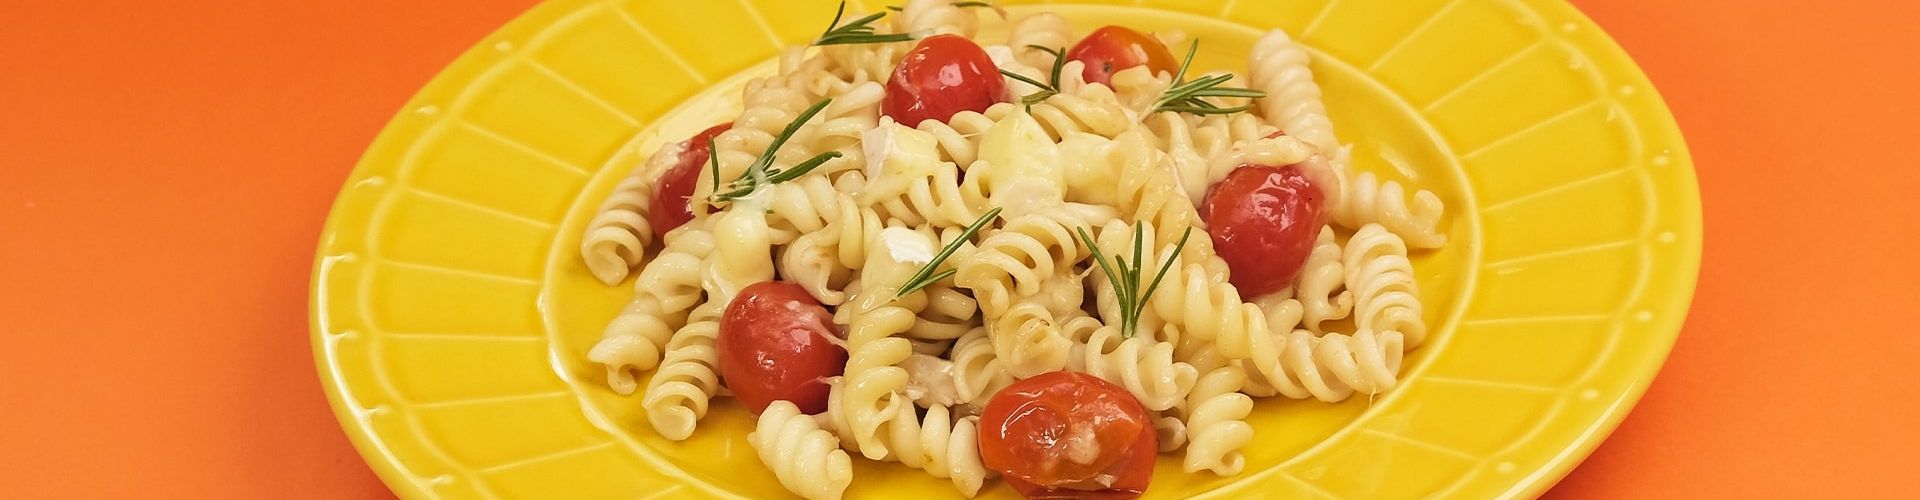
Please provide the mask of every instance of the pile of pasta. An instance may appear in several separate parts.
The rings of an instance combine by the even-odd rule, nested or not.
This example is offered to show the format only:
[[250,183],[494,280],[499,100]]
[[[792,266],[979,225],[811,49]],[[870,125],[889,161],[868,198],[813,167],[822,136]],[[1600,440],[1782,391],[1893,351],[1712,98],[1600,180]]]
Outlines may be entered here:
[[[731,299],[749,284],[776,279],[797,283],[832,310],[850,359],[831,387],[827,412],[809,416],[780,401],[764,410],[749,441],[782,484],[802,497],[838,498],[852,480],[850,452],[927,471],[972,496],[990,479],[976,446],[979,408],[999,389],[1021,378],[1063,369],[1091,374],[1125,388],[1152,413],[1162,452],[1182,452],[1185,471],[1232,475],[1242,470],[1254,396],[1336,401],[1393,388],[1404,352],[1420,346],[1427,331],[1408,251],[1443,245],[1440,198],[1352,169],[1329,121],[1304,50],[1277,29],[1259,40],[1237,82],[1266,93],[1258,99],[1218,98],[1218,106],[1253,105],[1248,112],[1203,115],[1150,109],[1172,78],[1140,67],[1118,72],[1110,85],[1081,82],[1079,62],[1068,62],[1055,95],[1028,106],[1016,101],[916,124],[894,123],[879,112],[887,77],[912,42],[787,48],[780,56],[778,73],[748,82],[735,126],[714,138],[719,178],[739,178],[811,104],[832,101],[772,154],[774,166],[791,166],[826,151],[840,154],[799,177],[761,186],[753,196],[724,205],[707,202],[717,188],[706,174],[694,190],[693,219],[655,242],[646,213],[655,180],[680,152],[667,146],[620,183],[587,228],[580,248],[591,272],[611,286],[634,276],[632,301],[610,323],[587,357],[606,368],[608,386],[620,394],[641,394],[647,422],[668,440],[687,439],[724,389],[716,375],[718,318]],[[1208,187],[1246,163],[1305,166],[1323,184],[1329,218],[1293,287],[1259,297],[1244,296],[1229,282],[1227,266],[1214,252],[1197,208]],[[1063,47],[1076,40],[1065,18],[1044,12],[1012,20],[1007,40],[978,40],[1001,69],[1043,80],[1056,55],[1029,47]],[[1122,335],[1114,286],[1076,231],[1085,230],[1108,256],[1131,252],[1137,226],[1144,238],[1147,269],[1170,268],[1139,316],[1137,335]],[[880,32],[976,34],[979,12],[939,0],[914,0]],[[894,296],[936,249],[959,246],[937,270],[951,274],[903,297]],[[1026,81],[1006,79],[1010,101],[1039,90]],[[964,232],[993,206],[999,217],[970,237]],[[1189,229],[1193,236],[1177,254],[1173,247]],[[635,376],[652,371],[643,388]]]

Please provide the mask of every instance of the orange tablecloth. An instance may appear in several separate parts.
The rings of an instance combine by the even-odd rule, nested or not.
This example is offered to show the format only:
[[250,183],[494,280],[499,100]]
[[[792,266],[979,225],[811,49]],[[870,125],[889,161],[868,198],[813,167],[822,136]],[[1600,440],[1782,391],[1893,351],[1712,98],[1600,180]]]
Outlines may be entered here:
[[[389,495],[348,444],[320,391],[307,341],[307,284],[315,238],[338,186],[365,146],[408,96],[461,50],[524,9],[528,0],[291,2],[208,0],[189,2],[15,2],[0,9],[0,336],[0,497],[358,498]],[[1906,371],[1920,363],[1920,309],[1909,286],[1920,280],[1919,163],[1906,148],[1920,136],[1920,2],[1881,0],[1851,2],[1576,0],[1636,57],[1671,105],[1693,147],[1705,203],[1706,245],[1697,298],[1671,360],[1645,399],[1605,445],[1551,493],[1562,498],[1913,495],[1914,466],[1920,466],[1919,375]]]

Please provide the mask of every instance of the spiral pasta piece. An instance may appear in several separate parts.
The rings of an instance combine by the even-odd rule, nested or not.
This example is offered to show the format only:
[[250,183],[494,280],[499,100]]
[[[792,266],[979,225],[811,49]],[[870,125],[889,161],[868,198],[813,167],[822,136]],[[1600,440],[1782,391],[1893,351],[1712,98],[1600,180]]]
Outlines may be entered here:
[[1283,31],[1275,29],[1260,38],[1251,50],[1249,62],[1250,78],[1253,87],[1266,93],[1255,101],[1264,118],[1291,136],[1299,138],[1313,145],[1325,154],[1340,150],[1341,144],[1335,136],[1323,102],[1321,90],[1308,66],[1309,55]]
[[918,340],[954,340],[978,325],[978,306],[973,298],[953,287],[950,282],[943,281],[930,285],[924,289],[926,304],[918,314],[918,320],[907,332],[909,337]]
[[1084,244],[1077,241],[1072,228],[1078,225],[1080,218],[1062,210],[1052,210],[1016,218],[1008,222],[1005,227],[988,235],[971,255],[958,261],[955,279],[958,286],[972,291],[985,318],[990,322],[1006,313],[1015,299],[1040,293],[1042,285],[1059,270],[1071,269],[1075,264],[1090,255]]
[[853,478],[850,455],[839,449],[839,440],[830,432],[821,428],[812,417],[802,414],[792,402],[782,400],[772,402],[760,415],[754,431],[747,435],[749,444],[756,450],[761,461],[790,492],[811,500],[840,499]]
[[1252,84],[1268,94],[1257,101],[1264,117],[1287,133],[1315,146],[1322,155],[1330,156],[1332,173],[1338,177],[1339,189],[1324,189],[1333,220],[1342,226],[1356,229],[1370,223],[1380,223],[1416,248],[1435,248],[1444,245],[1447,237],[1438,226],[1445,207],[1437,195],[1424,189],[1414,192],[1410,204],[1403,187],[1396,181],[1381,181],[1370,172],[1356,174],[1350,171],[1344,150],[1335,136],[1318,87],[1308,66],[1308,54],[1282,31],[1274,29],[1258,41],[1251,54]]
[[1067,366],[1072,344],[1061,330],[1061,324],[1043,304],[1030,301],[1016,302],[1005,314],[989,323],[989,335],[996,357],[1002,364],[1003,368],[1017,378],[1024,378],[1061,369]]
[[1296,296],[1300,299],[1303,310],[1302,324],[1308,330],[1315,333],[1324,333],[1320,325],[1325,321],[1341,319],[1349,315],[1354,305],[1354,295],[1346,289],[1347,278],[1340,247],[1331,228],[1323,227],[1295,282]]
[[676,441],[688,438],[706,413],[709,401],[718,391],[718,356],[716,348],[719,315],[744,287],[774,278],[770,237],[763,211],[753,206],[737,210],[731,209],[715,216],[712,230],[716,243],[715,249],[708,259],[704,283],[708,302],[695,309],[688,324],[675,333],[667,345],[667,353],[649,384],[642,403],[650,422],[663,437]]
[[896,32],[907,33],[919,33],[928,36],[936,34],[954,34],[973,39],[978,27],[978,17],[971,9],[954,5],[956,0],[908,0],[901,8],[899,15],[894,17]]
[[986,198],[977,188],[970,190],[962,182],[958,165],[940,159],[938,137],[935,133],[904,127],[887,120],[863,135],[868,163],[865,175],[869,176],[858,197],[863,205],[876,206],[888,216],[915,226],[930,224],[943,227],[966,226],[976,220],[985,212]]
[[681,142],[664,145],[653,154],[645,164],[637,168],[621,181],[601,204],[583,234],[580,249],[582,257],[590,272],[603,283],[613,285],[623,281],[633,269],[644,261],[646,247],[655,236],[648,215],[656,178],[669,169],[677,162],[685,147]]
[[988,129],[994,125],[996,119],[974,111],[963,111],[955,114],[946,121],[928,120],[914,126],[917,130],[931,134],[935,137],[942,160],[954,163],[964,169],[969,168],[978,160],[980,143]]
[[715,241],[705,221],[696,220],[670,233],[667,244],[658,257],[644,266],[635,281],[633,297],[625,308],[608,323],[600,340],[588,351],[588,360],[606,367],[608,386],[618,394],[632,394],[638,388],[633,372],[651,370],[660,362],[671,336],[685,324],[688,311],[702,298],[701,274],[706,258],[714,251]]
[[[1114,183],[1115,205],[1121,219],[1141,222],[1159,230],[1149,242],[1156,248],[1164,248],[1176,243],[1188,228],[1197,228],[1201,221],[1195,206],[1172,176],[1168,167],[1162,166],[1167,157],[1153,149],[1149,135],[1137,128],[1115,139],[1111,165],[1117,170],[1111,175],[1119,181]],[[1196,237],[1190,239],[1181,257],[1185,262],[1199,262],[1207,266],[1208,271],[1224,276],[1227,270],[1223,261],[1207,258],[1215,255],[1210,238]]]
[[1244,421],[1253,408],[1252,398],[1240,392],[1248,377],[1238,366],[1227,366],[1210,371],[1198,381],[1184,403],[1186,418],[1184,427],[1188,441],[1182,469],[1189,473],[1207,470],[1222,476],[1238,474],[1244,467],[1245,459],[1240,450],[1252,439],[1253,429]]
[[955,341],[949,355],[954,363],[955,385],[958,403],[984,403],[985,399],[1011,384],[1015,379],[998,358],[987,327],[974,327]]
[[[733,127],[715,137],[714,152],[719,164],[718,170],[720,179],[739,179],[786,127],[815,102],[817,96],[776,79],[764,78],[750,81],[743,93],[743,108]],[[808,141],[790,139],[786,146],[775,152],[776,166],[791,166],[817,153],[806,146]],[[711,212],[713,208],[706,200],[716,191],[709,176],[699,176],[692,198],[695,214]],[[797,134],[803,138],[819,125],[813,124],[805,127]]]
[[1070,352],[1069,368],[1095,376],[1124,388],[1150,410],[1158,411],[1170,409],[1185,399],[1194,386],[1198,374],[1192,365],[1174,360],[1174,344],[1157,341],[1145,335],[1123,337],[1118,325],[1108,324],[1093,331],[1086,342],[1073,345]]
[[1188,438],[1186,424],[1179,416],[1167,414],[1171,412],[1154,412],[1150,419],[1150,423],[1154,427],[1158,443],[1158,452],[1166,453],[1181,449],[1186,445]]
[[[1187,256],[1184,252],[1149,300],[1149,306],[1167,326],[1187,337],[1183,342],[1210,343],[1225,359],[1242,360],[1274,390],[1296,399],[1313,398],[1331,402],[1343,400],[1357,388],[1375,394],[1394,385],[1400,362],[1400,333],[1387,332],[1362,338],[1330,333],[1323,340],[1302,329],[1287,333],[1302,317],[1300,301],[1289,298],[1270,308],[1246,302],[1224,275],[1210,270],[1224,267],[1217,256]],[[1142,267],[1157,269],[1172,249],[1164,246],[1159,251],[1146,253]],[[1101,232],[1111,234],[1126,226],[1115,221]],[[1379,350],[1389,344],[1396,350],[1390,354]],[[1152,234],[1151,227],[1143,223],[1143,236]],[[1155,331],[1143,318],[1142,331]]]
[[1033,47],[1040,47],[1063,51],[1073,46],[1077,40],[1072,34],[1071,25],[1065,18],[1053,13],[1038,13],[1017,19],[1010,25],[1007,46],[1011,48],[1015,59],[1022,64],[1036,68],[1049,68],[1053,63],[1056,56]]
[[903,307],[886,306],[855,315],[848,327],[848,360],[844,377],[846,389],[840,396],[841,408],[850,424],[851,436],[863,454],[871,459],[886,459],[889,451],[882,441],[881,427],[894,409],[903,405],[911,410],[912,405],[901,393],[908,383],[908,373],[898,365],[913,354],[911,341],[901,337],[916,320],[913,312]]
[[1447,238],[1440,228],[1440,220],[1444,213],[1444,204],[1436,194],[1427,190],[1419,190],[1412,195],[1410,205],[1404,188],[1396,181],[1378,179],[1372,172],[1362,172],[1353,177],[1346,191],[1331,211],[1335,222],[1346,227],[1358,228],[1368,224],[1378,224],[1404,239],[1407,245],[1419,248],[1436,248],[1444,245]]
[[[992,474],[981,462],[978,451],[978,416],[957,417],[947,405],[928,406],[923,418],[912,404],[891,404],[879,410],[874,416],[877,424],[870,441],[849,440],[846,436],[859,434],[860,418],[847,411],[843,394],[851,389],[843,379],[829,381],[829,402],[827,411],[815,417],[819,423],[841,437],[843,448],[861,453],[871,459],[898,462],[912,468],[924,470],[937,477],[949,478],[964,495],[973,496]],[[897,397],[892,402],[904,401],[905,397]]]
[[1413,349],[1423,342],[1426,332],[1418,290],[1404,244],[1399,237],[1377,224],[1370,224],[1361,228],[1349,241],[1346,252],[1342,259],[1346,272],[1345,276],[1354,297],[1355,328],[1364,331],[1398,332],[1403,336],[1406,349]]
[[708,302],[694,310],[687,325],[676,331],[667,345],[667,354],[648,384],[642,403],[649,422],[661,436],[674,441],[686,440],[694,432],[698,421],[706,415],[710,401],[721,387],[717,373],[718,359],[716,348],[719,316],[725,303]]
[[1107,138],[1112,138],[1131,129],[1133,121],[1109,88],[1102,85],[1090,85],[1077,92],[1057,94],[1041,102],[1024,109],[1019,103],[998,103],[988,108],[984,114],[988,118],[998,121],[1023,111],[1031,115],[1051,139],[1056,143],[1073,134],[1089,134]]

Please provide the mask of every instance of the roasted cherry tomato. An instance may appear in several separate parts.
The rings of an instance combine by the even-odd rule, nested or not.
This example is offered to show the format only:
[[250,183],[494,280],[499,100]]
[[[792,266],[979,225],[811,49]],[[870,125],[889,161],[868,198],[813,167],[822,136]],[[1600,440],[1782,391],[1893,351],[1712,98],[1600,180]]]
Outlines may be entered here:
[[689,202],[699,177],[708,160],[712,140],[721,133],[731,128],[732,122],[712,126],[680,144],[682,149],[675,164],[659,176],[650,202],[648,217],[656,241],[664,239],[666,233],[692,219]]
[[912,127],[928,119],[944,121],[962,111],[982,112],[1005,97],[1005,83],[996,66],[983,49],[969,39],[951,34],[940,34],[922,39],[899,63],[887,84],[881,111],[901,124]]
[[1028,498],[1132,498],[1147,489],[1157,449],[1157,437],[1144,407],[1124,389],[1089,374],[1056,371],[1021,380],[998,392],[981,413],[979,444],[984,465],[1002,474],[1015,489]]
[[1083,77],[1086,82],[1109,84],[1114,73],[1137,66],[1145,65],[1154,73],[1164,72],[1171,73],[1178,69],[1178,62],[1163,43],[1153,37],[1122,26],[1109,25],[1090,33],[1067,52],[1068,59],[1080,61],[1084,64]]
[[1299,273],[1325,221],[1322,209],[1324,198],[1321,190],[1295,165],[1280,167],[1248,164],[1238,167],[1212,189],[1205,200],[1204,212],[1217,253],[1229,266],[1231,281],[1245,297],[1253,297],[1286,288]]
[[722,380],[738,400],[756,415],[776,400],[792,401],[804,413],[812,414],[826,411],[829,387],[822,379],[841,375],[848,358],[831,320],[831,314],[799,285],[788,282],[768,281],[748,286],[728,304],[720,320],[717,342],[718,370]]

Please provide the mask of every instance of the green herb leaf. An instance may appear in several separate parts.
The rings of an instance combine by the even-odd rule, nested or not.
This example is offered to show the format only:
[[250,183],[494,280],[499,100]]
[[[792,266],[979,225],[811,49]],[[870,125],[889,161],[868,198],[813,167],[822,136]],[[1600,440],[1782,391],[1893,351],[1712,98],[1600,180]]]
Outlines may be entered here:
[[1131,263],[1124,257],[1115,257],[1112,263],[1085,228],[1076,228],[1077,235],[1089,248],[1096,262],[1107,277],[1114,291],[1116,303],[1120,308],[1122,336],[1130,338],[1137,332],[1139,320],[1149,300],[1166,275],[1177,261],[1192,233],[1192,229],[1188,228],[1180,240],[1165,260],[1151,282],[1144,290],[1140,288],[1144,261],[1143,247],[1145,243],[1144,227],[1136,222],[1133,238],[1133,259]]
[[894,298],[898,299],[955,274],[957,270],[951,269],[938,273],[934,272],[941,264],[1002,212],[1001,208],[996,207],[985,213],[948,244],[932,259],[907,280],[896,293]]
[[1216,75],[1205,77],[1189,82],[1185,81],[1185,76],[1197,51],[1197,40],[1194,40],[1173,78],[1174,84],[1168,88],[1156,102],[1153,112],[1171,111],[1198,114],[1230,114],[1252,109],[1251,105],[1228,107],[1221,107],[1205,100],[1204,97],[1260,98],[1266,96],[1263,91],[1252,89],[1220,86],[1232,80],[1231,75]]
[[886,43],[909,41],[917,37],[911,33],[895,33],[883,34],[877,33],[871,24],[887,15],[884,11],[868,15],[843,25],[838,24],[844,15],[846,4],[843,0],[827,30],[812,44],[816,46],[821,46],[847,44]]
[[841,156],[841,152],[835,151],[825,152],[810,158],[788,169],[769,170],[778,150],[808,121],[831,103],[832,99],[828,98],[817,102],[790,122],[753,163],[741,177],[728,184],[733,189],[724,193],[719,192],[717,156],[711,157],[715,165],[714,176],[716,181],[715,194],[710,197],[710,202],[715,203],[727,202],[751,193],[758,184],[758,179],[765,178],[769,184],[773,184],[797,178],[823,163]]
[[1040,90],[1022,97],[1021,102],[1025,108],[1030,109],[1034,105],[1060,93],[1058,86],[1065,61],[1064,49],[1052,49],[1037,45],[1028,45],[1028,47],[1041,50],[1055,56],[1055,60],[1052,66],[1050,74],[1050,83],[1043,83],[1026,76],[1004,69],[999,70],[1003,75],[1039,88]]

